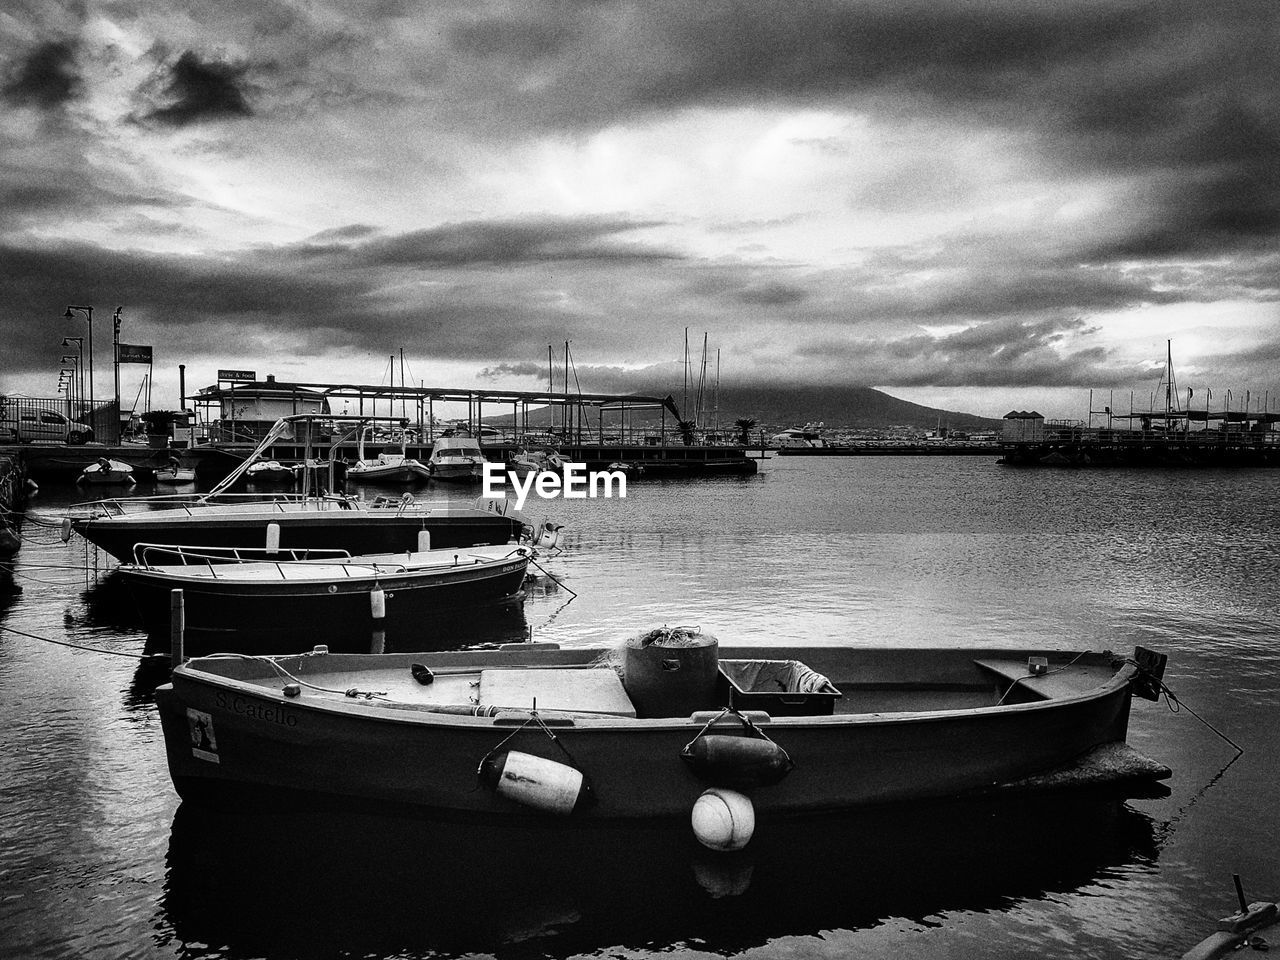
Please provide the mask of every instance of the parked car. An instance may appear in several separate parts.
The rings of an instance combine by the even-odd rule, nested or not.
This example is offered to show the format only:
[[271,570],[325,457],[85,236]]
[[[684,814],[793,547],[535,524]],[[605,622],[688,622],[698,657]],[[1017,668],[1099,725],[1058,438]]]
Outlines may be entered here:
[[93,439],[93,428],[82,422],[69,420],[65,415],[37,402],[14,399],[6,399],[0,407],[0,441],[24,443],[36,441],[49,441],[73,444],[83,444]]

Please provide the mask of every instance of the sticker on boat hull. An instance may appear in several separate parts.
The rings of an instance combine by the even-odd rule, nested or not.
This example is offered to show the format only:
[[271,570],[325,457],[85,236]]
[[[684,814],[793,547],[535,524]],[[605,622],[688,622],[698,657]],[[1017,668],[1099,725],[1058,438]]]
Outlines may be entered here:
[[191,708],[187,708],[187,713],[192,749],[192,754],[195,758],[214,763],[220,763],[212,718],[210,714]]

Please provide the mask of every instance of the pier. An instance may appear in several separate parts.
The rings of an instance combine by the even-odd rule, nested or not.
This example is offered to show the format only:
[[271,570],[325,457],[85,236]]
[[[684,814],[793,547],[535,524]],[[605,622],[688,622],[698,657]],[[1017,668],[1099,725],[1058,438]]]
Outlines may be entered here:
[[[1012,466],[1118,467],[1280,467],[1280,433],[1273,428],[1280,420],[1280,412],[1260,413],[1189,411],[1159,411],[1117,416],[1110,420],[1138,421],[1138,427],[1090,427],[1078,421],[1046,421],[1036,415],[1012,413],[1006,417],[1005,435],[1000,444],[1001,463]],[[1203,426],[1193,430],[1190,424],[1200,422]]]

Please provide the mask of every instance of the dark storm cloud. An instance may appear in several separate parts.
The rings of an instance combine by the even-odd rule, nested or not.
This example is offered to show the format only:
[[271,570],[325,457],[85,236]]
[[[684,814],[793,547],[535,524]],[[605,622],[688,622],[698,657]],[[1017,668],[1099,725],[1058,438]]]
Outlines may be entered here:
[[359,255],[365,263],[383,265],[440,265],[503,264],[558,261],[593,261],[652,262],[682,258],[676,252],[618,240],[616,235],[660,225],[655,223],[593,217],[585,218],[532,218],[504,221],[477,221],[450,224],[371,241],[360,248]]
[[[522,223],[513,240],[512,223],[467,224],[382,239],[315,244],[316,236],[298,245],[251,249],[214,256],[186,256],[106,249],[83,243],[0,242],[0,299],[17,323],[38,324],[38,318],[60,316],[66,302],[127,304],[130,317],[143,317],[163,330],[167,349],[178,354],[240,352],[280,336],[293,336],[297,354],[321,353],[327,349],[386,349],[388,344],[424,344],[434,357],[497,360],[540,354],[546,343],[563,339],[565,331],[598,325],[600,303],[565,306],[558,276],[545,281],[545,265],[560,259],[625,270],[664,255],[623,247],[610,239],[629,224],[592,218],[579,222]],[[52,347],[38,338],[22,338],[9,360],[18,368],[42,367]],[[368,232],[354,226],[334,233],[359,238]],[[416,277],[405,270],[424,266]]]
[[23,164],[21,156],[0,159],[0,233],[9,233],[27,226],[35,226],[48,230],[60,220],[67,222],[63,230],[75,230],[73,226],[98,217],[135,214],[140,210],[152,211],[179,210],[190,205],[189,199],[159,189],[151,193],[137,192],[136,185],[93,168],[82,161],[82,145],[68,142],[55,151],[46,166]]
[[969,2],[889,3],[812,0],[779,7],[774,0],[680,3],[519,4],[501,13],[471,18],[450,32],[456,57],[473,57],[493,70],[482,97],[501,124],[551,124],[572,129],[591,129],[693,107],[804,107],[854,110],[874,121],[944,122],[1012,133],[1032,145],[1058,173],[1128,181],[1135,192],[1110,240],[1082,244],[1083,258],[1093,260],[1212,253],[1225,247],[1257,249],[1280,233],[1280,57],[1280,6],[1272,0],[1067,2],[1050,4],[981,0]]
[[778,282],[769,282],[744,289],[737,295],[742,303],[758,306],[773,307],[798,304],[806,300],[808,295],[804,289],[795,285]]
[[313,244],[327,244],[366,239],[380,232],[378,227],[365,224],[350,224],[324,230],[310,236],[306,242]]
[[246,66],[203,59],[193,51],[188,50],[166,68],[164,74],[153,82],[154,96],[149,90],[141,92],[144,97],[157,103],[136,115],[141,122],[151,122],[164,126],[183,127],[204,122],[226,120],[251,116],[253,112],[246,97]]
[[0,91],[7,102],[20,106],[30,106],[45,110],[56,110],[80,95],[82,84],[76,61],[76,44],[69,40],[55,40],[46,42],[32,49],[13,69]]
[[1145,379],[1150,371],[1145,367],[1112,363],[1105,350],[1096,346],[1063,352],[1062,345],[1070,337],[1092,332],[1083,320],[1033,322],[1001,321],[982,324],[950,334],[937,336],[923,334],[887,340],[819,338],[800,344],[796,355],[824,361],[846,360],[864,371],[868,381],[896,387],[926,386],[941,387],[1023,387],[1085,386]]

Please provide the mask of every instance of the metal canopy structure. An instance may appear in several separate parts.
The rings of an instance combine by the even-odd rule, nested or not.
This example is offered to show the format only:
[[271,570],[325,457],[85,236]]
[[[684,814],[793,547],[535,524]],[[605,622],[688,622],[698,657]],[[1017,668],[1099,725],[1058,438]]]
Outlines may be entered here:
[[[376,415],[381,403],[393,414],[398,403],[402,420],[417,425],[424,436],[433,435],[436,422],[434,406],[438,403],[467,404],[466,422],[471,433],[476,434],[485,417],[512,415],[514,432],[530,433],[530,408],[549,408],[551,424],[537,427],[537,432],[549,432],[578,441],[597,435],[604,436],[604,413],[618,413],[625,422],[626,413],[644,410],[661,411],[661,432],[665,434],[667,413],[673,417],[673,427],[681,423],[681,414],[671,395],[663,397],[632,394],[560,393],[549,390],[521,390],[278,381],[271,377],[263,381],[221,381],[187,398],[199,407],[225,403],[233,404],[237,398],[257,398],[294,403],[296,413],[298,401],[326,401],[332,414]],[[350,410],[337,409],[334,401],[345,401]]]

